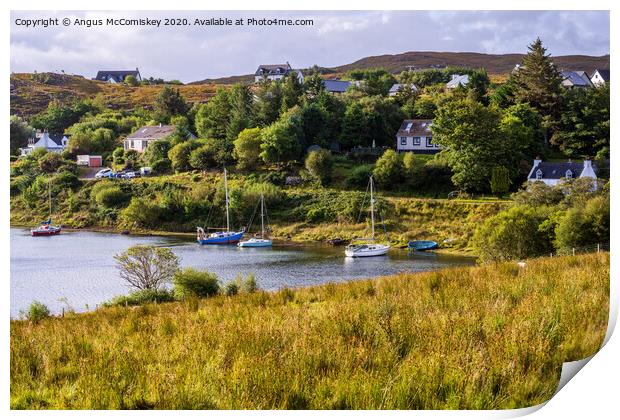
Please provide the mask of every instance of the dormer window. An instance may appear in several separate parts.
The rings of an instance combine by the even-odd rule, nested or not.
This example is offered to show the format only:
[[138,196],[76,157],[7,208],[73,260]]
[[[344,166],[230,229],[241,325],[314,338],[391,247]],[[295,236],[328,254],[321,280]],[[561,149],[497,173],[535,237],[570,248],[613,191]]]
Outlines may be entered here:
[[537,180],[541,180],[543,176],[542,170],[538,169],[536,172],[536,178]]
[[566,171],[565,176],[566,179],[572,179],[573,174],[571,170],[570,169]]

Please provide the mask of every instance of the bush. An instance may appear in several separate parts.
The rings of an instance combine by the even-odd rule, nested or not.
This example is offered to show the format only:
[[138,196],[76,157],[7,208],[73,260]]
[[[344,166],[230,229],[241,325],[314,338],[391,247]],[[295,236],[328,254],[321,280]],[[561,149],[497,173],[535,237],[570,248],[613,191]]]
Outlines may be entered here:
[[570,209],[560,219],[555,229],[555,243],[556,249],[560,251],[569,249],[575,247],[581,247],[610,241],[610,206],[609,197],[595,197],[587,202],[585,206],[577,206]]
[[372,174],[372,169],[370,165],[361,165],[354,168],[350,173],[345,180],[346,186],[350,188],[365,188],[368,183],[369,178]]
[[373,175],[377,182],[385,189],[392,189],[397,186],[402,174],[402,161],[400,156],[394,150],[388,149],[384,153],[377,161],[373,171]]
[[227,296],[233,296],[238,294],[239,290],[239,286],[238,281],[229,281],[225,286],[224,290],[224,294]]
[[253,293],[257,291],[258,287],[254,273],[250,273],[244,280],[242,284],[242,291],[245,293]]
[[187,268],[177,272],[173,278],[173,290],[174,296],[178,299],[183,299],[189,297],[208,297],[218,294],[220,290],[220,284],[218,278],[215,274],[205,271],[199,271],[191,268]]
[[32,322],[36,323],[50,316],[50,311],[47,306],[42,303],[37,301],[33,301],[30,305],[26,315],[27,319]]
[[163,211],[161,207],[155,202],[146,198],[133,197],[128,205],[121,213],[121,218],[126,225],[146,228],[161,227],[161,218]]
[[330,151],[323,149],[317,151],[313,151],[309,153],[305,161],[305,167],[312,176],[320,181],[324,185],[328,183],[331,179],[333,168],[333,159]]
[[274,185],[279,186],[284,186],[286,181],[286,174],[282,172],[278,171],[274,171],[276,172],[269,172],[265,174],[260,175],[259,180],[262,182],[268,182]]
[[151,303],[161,303],[174,301],[174,296],[172,292],[166,289],[147,289],[133,292],[127,295],[118,296],[105,303],[104,306],[134,306]]
[[108,208],[120,207],[127,202],[129,196],[125,193],[117,186],[111,186],[107,188],[100,190],[95,196],[95,200],[97,204],[103,207]]
[[55,172],[62,163],[62,158],[58,153],[49,152],[38,160],[39,167],[43,172],[50,173]]
[[152,163],[151,167],[153,175],[154,174],[164,174],[169,173],[172,169],[172,165],[170,159],[166,158],[163,158]]

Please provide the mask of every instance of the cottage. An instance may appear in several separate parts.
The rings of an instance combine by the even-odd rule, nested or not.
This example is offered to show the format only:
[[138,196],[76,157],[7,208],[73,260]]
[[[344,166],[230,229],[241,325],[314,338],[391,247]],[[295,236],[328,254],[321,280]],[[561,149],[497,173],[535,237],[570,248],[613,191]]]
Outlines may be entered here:
[[[588,178],[597,179],[597,168],[589,159],[582,162],[574,162],[570,161],[560,162],[544,162],[539,159],[535,159],[531,170],[528,175],[527,182],[542,182],[550,186],[556,185],[562,181],[578,178]],[[596,189],[596,180],[595,187]]]
[[21,156],[25,156],[31,153],[38,148],[45,148],[48,152],[61,153],[64,151],[68,144],[68,138],[64,135],[51,135],[46,131],[44,132],[37,132],[35,138],[28,139],[28,146],[24,148],[20,148],[20,152]]
[[595,69],[590,79],[592,84],[598,87],[603,85],[609,83],[610,79],[610,70],[608,69]]
[[585,71],[562,71],[561,74],[563,80],[561,84],[566,88],[588,88],[593,86],[589,76]]
[[110,70],[98,71],[98,72],[94,80],[103,81],[109,83],[120,83],[124,82],[125,78],[130,75],[135,77],[138,82],[142,81],[142,79],[138,67],[134,70],[118,70],[108,71]]
[[417,87],[413,84],[404,84],[396,83],[398,84],[393,84],[389,91],[388,95],[390,96],[394,96],[398,94],[401,91],[405,89],[410,89],[415,92],[417,92]]
[[408,120],[404,120],[396,135],[397,145],[397,151],[402,152],[410,151],[415,153],[424,154],[431,154],[439,152],[442,148],[437,144],[433,143],[433,137],[431,129],[432,123],[432,119],[412,119]]
[[454,89],[458,87],[464,87],[468,85],[469,81],[469,75],[465,74],[466,75],[453,74],[450,81],[446,84],[446,88],[449,89]]
[[326,91],[333,94],[341,94],[345,93],[350,86],[351,86],[352,82],[343,80],[339,80],[333,79],[335,80],[324,80],[323,83],[325,90]]
[[259,66],[255,73],[255,82],[259,82],[265,80],[277,81],[282,79],[286,76],[291,73],[295,73],[302,84],[304,81],[304,77],[301,71],[292,69],[292,68],[288,62],[285,64],[277,64],[259,65]]
[[127,137],[124,141],[124,150],[135,150],[141,153],[146,149],[151,142],[164,139],[173,134],[176,129],[176,125],[163,125],[159,124],[158,126],[146,126],[142,127]]

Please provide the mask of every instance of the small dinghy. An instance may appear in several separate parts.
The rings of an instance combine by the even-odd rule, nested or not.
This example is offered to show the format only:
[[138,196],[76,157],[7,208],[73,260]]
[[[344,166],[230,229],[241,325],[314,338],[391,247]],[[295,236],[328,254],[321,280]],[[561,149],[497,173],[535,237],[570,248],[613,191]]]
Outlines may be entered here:
[[432,241],[419,240],[417,241],[409,241],[408,246],[408,248],[417,251],[421,251],[432,250],[438,248],[438,244],[436,242]]

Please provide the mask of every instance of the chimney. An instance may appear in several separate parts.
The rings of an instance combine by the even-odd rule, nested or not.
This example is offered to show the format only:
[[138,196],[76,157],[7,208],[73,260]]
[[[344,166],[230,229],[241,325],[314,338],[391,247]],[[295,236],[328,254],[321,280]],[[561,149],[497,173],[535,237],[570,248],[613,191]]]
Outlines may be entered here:
[[592,166],[592,164],[591,160],[588,159],[583,161],[583,165],[584,169],[589,168],[593,167]]
[[534,167],[538,166],[538,165],[543,162],[542,161],[540,158],[540,156],[536,156],[536,157],[533,162]]

